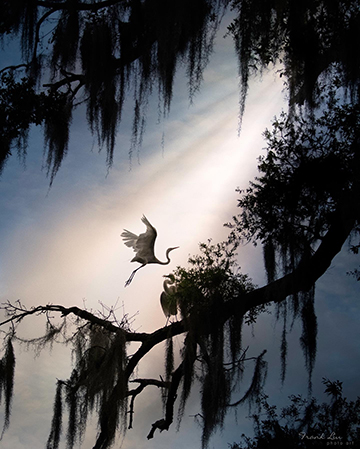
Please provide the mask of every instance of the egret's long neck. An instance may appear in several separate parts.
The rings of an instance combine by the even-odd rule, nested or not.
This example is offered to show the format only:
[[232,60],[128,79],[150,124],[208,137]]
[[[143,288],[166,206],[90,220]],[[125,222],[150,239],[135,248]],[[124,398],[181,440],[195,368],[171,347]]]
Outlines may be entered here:
[[167,248],[166,255],[167,261],[164,262],[160,261],[158,262],[162,265],[166,265],[169,264],[171,260],[170,261],[169,254],[172,249],[170,247],[168,250]]

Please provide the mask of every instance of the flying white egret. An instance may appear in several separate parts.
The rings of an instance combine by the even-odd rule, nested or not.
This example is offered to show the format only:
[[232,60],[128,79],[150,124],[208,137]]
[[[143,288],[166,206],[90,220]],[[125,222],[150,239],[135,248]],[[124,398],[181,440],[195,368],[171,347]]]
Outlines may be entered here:
[[164,314],[167,318],[168,321],[171,315],[177,315],[177,299],[173,296],[177,289],[175,285],[173,285],[174,281],[170,279],[166,279],[163,284],[163,289],[165,290],[161,293],[160,300],[161,306]]
[[131,247],[136,253],[135,257],[130,262],[137,262],[141,264],[141,266],[134,270],[125,284],[125,287],[130,284],[136,272],[147,264],[155,264],[166,265],[170,263],[169,253],[173,250],[179,247],[171,247],[166,250],[166,255],[167,261],[163,262],[157,259],[154,253],[154,248],[157,232],[144,215],[141,220],[146,226],[146,232],[139,235],[139,236],[129,231],[124,229],[124,231],[121,235],[126,246]]

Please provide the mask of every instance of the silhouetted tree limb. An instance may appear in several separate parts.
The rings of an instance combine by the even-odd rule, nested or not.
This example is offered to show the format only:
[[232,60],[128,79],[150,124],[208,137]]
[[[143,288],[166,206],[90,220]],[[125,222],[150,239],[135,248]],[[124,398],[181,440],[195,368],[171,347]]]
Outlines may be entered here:
[[132,429],[133,423],[134,408],[134,404],[136,396],[140,394],[144,389],[146,387],[150,385],[155,386],[159,388],[169,388],[170,383],[162,380],[152,379],[141,379],[139,378],[137,379],[130,380],[130,382],[135,383],[139,383],[139,385],[136,389],[129,390],[128,394],[131,398],[128,414],[130,415],[128,429]]
[[152,424],[152,427],[146,439],[152,439],[156,430],[160,430],[160,432],[164,430],[168,430],[173,421],[174,411],[174,406],[180,382],[184,374],[184,368],[185,362],[183,361],[173,373],[172,372],[170,386],[168,387],[166,404],[165,413],[165,418],[158,420]]
[[[354,203],[349,203],[349,207],[339,211],[334,218],[333,223],[319,247],[312,257],[290,273],[265,286],[248,293],[244,299],[244,302],[240,305],[241,313],[245,313],[255,306],[269,302],[273,302],[277,303],[283,301],[289,296],[301,291],[308,291],[314,284],[326,271],[330,266],[335,256],[340,252],[342,247],[346,242],[358,219],[358,211],[353,206]],[[229,311],[225,312],[226,317],[234,312],[233,307],[237,308],[236,298],[232,303],[228,305]]]
[[75,306],[68,308],[61,305],[55,305],[51,304],[43,306],[39,306],[28,309],[18,303],[17,305],[7,302],[0,307],[10,317],[0,323],[0,326],[10,323],[18,324],[26,317],[32,315],[48,314],[50,312],[55,312],[60,313],[60,315],[64,317],[72,314],[89,322],[100,326],[111,332],[118,332],[123,330],[106,320],[100,318],[84,309],[81,309]]

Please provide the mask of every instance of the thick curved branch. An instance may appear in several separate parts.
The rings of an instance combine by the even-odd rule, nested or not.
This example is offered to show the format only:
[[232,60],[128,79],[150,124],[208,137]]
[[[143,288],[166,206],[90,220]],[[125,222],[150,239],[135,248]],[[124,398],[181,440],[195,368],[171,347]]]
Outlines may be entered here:
[[[358,215],[357,207],[353,206],[358,204],[358,194],[354,195],[349,195],[346,202],[342,203],[337,212],[334,216],[333,223],[319,247],[310,260],[301,265],[290,274],[283,277],[271,283],[266,286],[255,290],[242,297],[235,298],[225,304],[223,314],[219,319],[225,321],[235,314],[244,314],[254,307],[271,302],[279,302],[284,300],[290,295],[302,291],[308,291],[321,276],[326,272],[335,256],[340,252],[343,245],[348,238],[356,223]],[[183,373],[182,363],[174,373],[177,377],[172,379],[172,394],[169,394],[165,418],[157,421],[153,424],[147,439],[153,438],[155,430],[168,430],[173,418],[173,407],[176,397],[176,392]],[[238,402],[243,402],[246,396]]]
[[[318,248],[310,258],[300,265],[292,272],[275,281],[239,297],[235,297],[224,304],[219,320],[226,321],[233,315],[244,315],[254,307],[272,302],[281,302],[291,295],[302,291],[307,292],[327,270],[335,257],[341,250],[355,226],[359,217],[358,207],[360,200],[357,188],[354,188],[354,193],[349,193],[339,206],[333,217],[332,224]],[[143,334],[143,344],[133,356],[135,364],[154,346],[172,336],[178,335],[186,331],[185,320],[174,323],[151,334]]]
[[161,342],[166,340],[170,336],[179,335],[185,331],[185,327],[183,321],[177,322],[170,326],[159,329],[152,333],[141,333],[128,331],[114,324],[106,319],[101,318],[87,311],[76,306],[68,307],[53,304],[41,305],[27,309],[20,304],[19,307],[9,302],[1,304],[0,309],[4,310],[8,318],[0,323],[0,327],[8,323],[18,323],[28,316],[43,314],[49,312],[54,312],[59,313],[64,317],[71,314],[77,317],[85,320],[93,324],[96,324],[111,332],[117,332],[122,331],[127,342],[142,342],[143,344],[130,360],[129,364],[130,366],[128,373],[130,375],[140,359],[156,345]]
[[[281,302],[291,295],[301,291],[308,291],[322,275],[326,272],[335,256],[339,253],[355,226],[358,218],[359,195],[354,187],[355,194],[348,194],[334,215],[332,225],[312,257],[289,274],[263,287],[257,289],[243,296],[234,298],[224,305],[222,316],[219,316],[219,320],[226,321],[235,314],[243,315],[254,307],[271,302]],[[174,373],[177,377],[172,379],[173,394],[169,394],[165,418],[155,422],[152,427],[147,439],[153,438],[155,430],[168,430],[173,418],[173,407],[176,397],[176,392],[183,372],[181,364]],[[186,330],[184,322],[175,323],[148,336],[148,340],[144,343],[136,355],[139,360],[154,344],[167,336],[169,331],[174,335]]]
[[179,335],[185,332],[186,327],[183,319],[181,321],[173,323],[171,325],[162,328],[150,334],[144,333],[140,334],[134,333],[127,333],[127,341],[142,341],[142,345],[140,347],[133,355],[131,359],[130,359],[126,368],[126,376],[129,377],[132,373],[139,362],[153,347],[162,342],[173,336]]
[[[128,379],[142,357],[153,347],[171,335],[177,335],[185,331],[184,325],[180,322],[172,325],[167,328],[163,328],[151,334],[142,334],[145,340],[141,346],[129,361],[125,371],[125,378]],[[168,395],[166,407],[165,418],[159,420],[154,423],[150,432],[147,437],[148,439],[152,438],[156,429],[163,430],[167,430],[173,421],[173,409],[177,394],[178,387],[184,372],[184,362],[182,362],[172,375],[171,383],[168,391]],[[108,431],[107,406],[105,406],[103,415],[100,421],[101,430],[93,449],[103,449],[107,447],[108,441]],[[122,389],[122,383],[120,380],[114,387],[107,401],[109,408],[111,408],[111,404],[121,395]],[[131,394],[139,394],[134,389]],[[142,386],[141,385],[137,388],[140,390]],[[130,403],[130,412],[132,411]],[[169,328],[171,330],[169,336]]]
[[281,302],[291,295],[302,291],[305,292],[309,290],[323,274],[327,271],[336,255],[341,251],[342,247],[355,227],[359,217],[358,209],[360,202],[358,189],[354,187],[354,192],[347,195],[340,204],[333,217],[332,224],[315,253],[309,259],[302,263],[292,272],[279,279],[253,291],[242,297],[234,298],[224,305],[223,315],[223,319],[226,320],[235,313],[238,314],[244,314],[253,308],[257,306],[272,302]]
[[[356,224],[358,217],[358,195],[348,195],[347,199],[342,202],[333,218],[333,222],[318,248],[311,257],[292,272],[277,280],[242,296],[234,298],[223,305],[221,320],[225,321],[235,314],[244,314],[254,307],[272,302],[281,302],[291,295],[301,291],[308,291],[321,276],[326,272],[334,258],[340,251]],[[71,314],[95,324],[99,325],[112,332],[123,331],[127,342],[142,342],[141,346],[130,359],[126,368],[126,375],[128,379],[140,361],[153,347],[169,338],[186,332],[187,328],[184,319],[157,330],[152,333],[140,333],[128,331],[120,328],[105,319],[100,318],[87,311],[74,306],[69,308],[59,305],[40,306],[27,310],[14,307],[9,303],[2,307],[11,317],[0,323],[0,327],[9,322],[18,322],[27,316],[51,311],[60,313],[64,316]],[[11,314],[9,314],[9,307],[13,308]]]

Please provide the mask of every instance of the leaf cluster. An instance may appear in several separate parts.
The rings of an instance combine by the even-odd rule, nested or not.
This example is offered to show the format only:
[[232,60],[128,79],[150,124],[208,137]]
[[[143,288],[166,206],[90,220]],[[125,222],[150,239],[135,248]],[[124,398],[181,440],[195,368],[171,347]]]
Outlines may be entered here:
[[172,276],[176,286],[176,295],[178,299],[178,304],[181,316],[185,318],[191,315],[202,313],[212,308],[215,301],[221,297],[221,301],[225,302],[234,296],[251,291],[254,287],[248,275],[240,273],[238,269],[234,250],[228,247],[225,242],[214,244],[210,240],[206,243],[199,244],[200,254],[189,258],[189,262],[190,268],[184,268],[178,267]]
[[336,209],[350,191],[355,188],[359,174],[357,161],[359,156],[358,137],[360,130],[360,111],[358,105],[343,104],[329,94],[327,107],[319,117],[305,118],[300,115],[290,117],[284,113],[274,120],[272,130],[266,130],[264,134],[267,144],[267,154],[259,159],[259,169],[261,176],[255,180],[246,191],[238,190],[242,195],[237,205],[243,210],[238,217],[234,217],[233,228],[230,240],[234,242],[243,239],[255,242],[260,241],[264,246],[265,263],[270,281],[274,279],[276,272],[276,255],[281,263],[282,270],[286,273],[308,257],[323,238],[332,222]]
[[[208,440],[215,429],[222,426],[231,401],[233,390],[244,369],[245,354],[240,343],[244,316],[233,316],[228,321],[221,318],[224,304],[235,297],[241,297],[253,290],[254,286],[249,277],[238,271],[234,250],[229,249],[226,243],[212,244],[210,240],[206,243],[200,244],[200,253],[189,259],[189,268],[178,268],[169,277],[176,287],[173,295],[176,300],[180,314],[187,328],[187,332],[181,352],[183,375],[179,414],[180,421],[195,379],[201,383],[201,416],[203,432],[203,447],[207,446]],[[254,375],[255,380],[244,401],[248,400],[259,392],[264,374],[265,366],[259,363]],[[166,364],[167,378],[170,378],[169,369],[174,360],[172,342],[167,347]],[[255,321],[259,308],[246,319],[248,323]]]
[[323,377],[323,384],[327,386],[326,392],[332,396],[330,404],[325,402],[320,404],[314,397],[305,399],[300,395],[290,395],[290,405],[283,407],[279,413],[276,406],[271,406],[268,402],[268,398],[265,394],[258,400],[262,413],[254,414],[252,418],[254,422],[255,437],[251,438],[241,435],[245,443],[236,443],[229,445],[231,449],[268,449],[282,447],[293,447],[302,448],[323,447],[334,444],[341,445],[354,445],[360,440],[360,398],[350,401],[343,397],[339,381],[332,382]]
[[13,74],[2,73],[0,80],[0,124],[1,128],[0,137],[0,172],[3,170],[6,159],[11,155],[12,147],[17,147],[19,156],[24,156],[26,153],[26,141],[29,127],[31,123],[39,124],[44,118],[42,111],[40,98],[36,95],[33,84],[27,77],[18,82],[15,79]]
[[0,77],[0,174],[3,169],[7,160],[11,155],[13,150],[16,149],[19,159],[25,162],[27,150],[27,140],[30,126],[42,125],[44,130],[46,147],[47,145],[46,161],[52,181],[67,150],[67,145],[69,137],[69,127],[71,122],[72,112],[68,99],[65,93],[54,91],[47,94],[43,92],[38,93],[33,80],[27,75],[18,80],[14,72],[3,72]]

